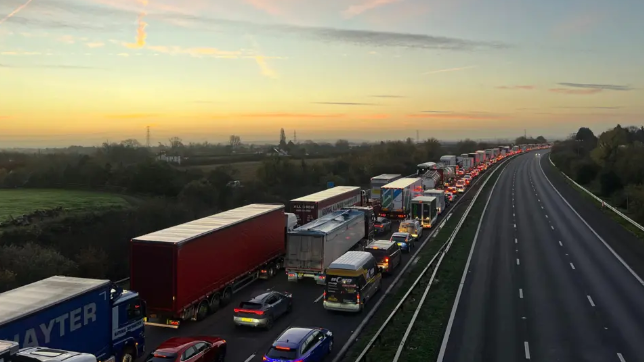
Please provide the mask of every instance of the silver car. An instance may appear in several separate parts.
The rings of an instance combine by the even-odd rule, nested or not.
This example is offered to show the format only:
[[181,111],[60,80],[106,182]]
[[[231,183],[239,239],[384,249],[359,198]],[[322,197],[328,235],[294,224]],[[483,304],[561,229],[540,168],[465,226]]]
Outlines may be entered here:
[[234,323],[239,326],[258,327],[262,327],[266,329],[270,329],[276,319],[292,310],[292,297],[291,293],[270,291],[257,296],[246,302],[240,303],[239,308],[234,308]]

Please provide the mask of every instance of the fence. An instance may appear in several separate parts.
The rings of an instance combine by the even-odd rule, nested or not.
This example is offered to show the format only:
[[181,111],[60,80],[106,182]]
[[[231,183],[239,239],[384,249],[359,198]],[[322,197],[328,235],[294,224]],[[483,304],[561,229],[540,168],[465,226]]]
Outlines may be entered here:
[[[608,209],[612,211],[616,214],[624,219],[643,232],[644,232],[644,227],[621,212],[614,207],[605,202],[604,200],[598,197],[576,182],[571,178],[564,173],[563,171],[559,170],[563,176],[580,189],[592,197],[592,198],[601,203]],[[550,162],[554,167],[558,169],[557,167],[551,159],[549,153],[548,158]]]

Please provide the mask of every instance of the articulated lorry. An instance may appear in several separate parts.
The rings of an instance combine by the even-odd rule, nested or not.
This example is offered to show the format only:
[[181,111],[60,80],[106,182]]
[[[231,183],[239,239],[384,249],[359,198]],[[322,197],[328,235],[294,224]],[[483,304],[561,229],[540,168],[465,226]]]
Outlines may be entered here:
[[481,164],[482,163],[481,156],[479,153],[475,152],[474,153],[470,153],[468,154],[474,161],[474,163],[475,167]]
[[362,248],[369,243],[369,235],[365,232],[370,228],[366,224],[368,219],[365,215],[365,211],[357,209],[346,209],[332,212],[316,220],[287,233],[285,265],[288,281],[295,282],[304,278],[312,278],[319,284],[325,284],[326,280],[325,274],[326,270],[331,263],[346,252],[356,247]]
[[422,195],[423,191],[422,178],[401,178],[382,187],[381,195],[382,199],[382,207],[381,212],[391,219],[405,219],[409,213],[411,208],[411,201],[414,197]]
[[371,199],[376,202],[380,203],[381,199],[381,187],[385,185],[398,179],[402,178],[402,174],[381,174],[383,175],[376,176],[371,178]]
[[338,186],[309,195],[294,199],[290,201],[290,211],[296,215],[298,220],[299,225],[304,225],[329,213],[348,206],[360,206],[363,202],[363,192],[359,187],[353,186]]
[[411,210],[411,218],[420,222],[423,228],[431,228],[436,222],[438,216],[437,199],[431,196],[418,196],[413,198],[411,202],[412,207]]
[[127,362],[142,356],[145,350],[144,321],[146,308],[138,293],[121,289],[110,281],[60,276],[54,276],[0,294],[0,340],[8,340],[17,342],[21,348],[41,346],[92,354],[100,361]]
[[457,156],[453,155],[445,155],[440,157],[440,162],[444,164],[446,166],[456,166],[457,164]]
[[148,314],[147,325],[162,327],[178,328],[183,321],[199,321],[229,302],[234,293],[258,278],[268,279],[273,276],[283,267],[287,225],[285,221],[284,204],[251,204],[158,231],[132,239],[130,246],[131,288],[137,290],[146,301]]
[[469,155],[471,154],[465,154],[461,155],[461,169],[465,171],[466,172],[470,170],[471,168],[475,167],[475,162],[474,158]]

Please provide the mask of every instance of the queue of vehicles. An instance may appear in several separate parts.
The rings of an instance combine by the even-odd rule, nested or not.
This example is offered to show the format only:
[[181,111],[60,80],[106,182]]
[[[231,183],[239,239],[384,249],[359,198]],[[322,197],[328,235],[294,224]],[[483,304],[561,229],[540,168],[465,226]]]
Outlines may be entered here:
[[[533,147],[507,146],[458,156],[444,155],[438,163],[428,162],[418,165],[416,173],[407,177],[388,175],[373,177],[371,193],[349,186],[338,186],[291,201],[289,212],[283,204],[252,204],[134,238],[130,243],[131,291],[123,290],[109,281],[55,276],[0,294],[0,338],[15,342],[22,348],[44,346],[92,354],[98,362],[130,362],[145,354],[144,325],[177,328],[185,321],[199,321],[230,302],[233,294],[256,279],[269,279],[285,268],[290,282],[309,277],[324,285],[323,304],[325,309],[359,312],[380,288],[382,273],[391,273],[400,263],[400,254],[411,250],[422,237],[424,229],[432,227],[459,192],[463,193],[471,181],[493,163],[507,156],[526,151]],[[264,361],[319,360],[332,351],[333,333],[322,328],[290,328],[279,337],[264,357]],[[210,336],[172,337],[147,356],[149,362],[188,361],[224,361],[227,345],[225,339]],[[269,291],[242,303],[234,310],[233,323],[239,326],[270,328],[275,320],[291,311],[294,297],[286,292]],[[402,221],[389,240],[375,240],[375,234],[394,230],[389,215]]]

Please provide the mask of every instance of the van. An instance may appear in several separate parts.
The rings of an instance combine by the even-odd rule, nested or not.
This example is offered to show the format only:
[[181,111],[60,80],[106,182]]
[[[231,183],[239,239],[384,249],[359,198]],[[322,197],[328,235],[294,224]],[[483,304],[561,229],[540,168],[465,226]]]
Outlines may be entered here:
[[413,237],[415,241],[419,241],[422,236],[423,232],[423,228],[418,220],[406,220],[401,222],[400,223],[399,228],[399,232],[405,233],[409,233]]
[[383,273],[392,273],[394,269],[400,265],[401,261],[401,250],[397,243],[389,240],[377,240],[366,246],[365,251],[371,253],[374,257],[379,267],[382,268]]
[[330,264],[326,271],[326,281],[325,290],[323,296],[323,307],[328,310],[343,311],[360,312],[364,309],[364,304],[368,302],[381,287],[382,271],[378,266],[375,258],[371,253],[363,251],[349,251],[341,256]]

